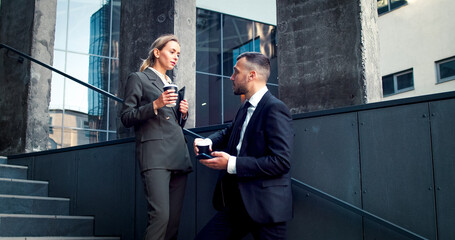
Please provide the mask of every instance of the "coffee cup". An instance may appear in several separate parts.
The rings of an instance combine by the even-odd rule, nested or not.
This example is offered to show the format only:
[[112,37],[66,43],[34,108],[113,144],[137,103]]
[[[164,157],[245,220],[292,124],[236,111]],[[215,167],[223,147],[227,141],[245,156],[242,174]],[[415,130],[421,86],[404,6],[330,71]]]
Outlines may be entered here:
[[208,141],[204,139],[205,140],[202,140],[197,143],[197,147],[199,151],[198,153],[201,154],[206,154],[210,156],[211,153],[210,148],[210,141]]
[[[167,84],[169,85],[165,85],[163,88],[164,91],[166,91],[170,89],[174,89],[174,93],[178,94],[178,89],[177,85],[173,84]],[[176,106],[176,102],[173,103],[165,105],[168,107],[174,107]]]

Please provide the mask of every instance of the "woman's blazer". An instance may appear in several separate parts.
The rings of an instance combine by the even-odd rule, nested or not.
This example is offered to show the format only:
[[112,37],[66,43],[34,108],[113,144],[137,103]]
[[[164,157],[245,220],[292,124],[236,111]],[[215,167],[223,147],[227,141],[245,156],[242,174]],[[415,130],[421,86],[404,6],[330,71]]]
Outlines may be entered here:
[[139,162],[141,171],[145,171],[151,169],[164,169],[186,171],[191,171],[192,166],[182,129],[184,120],[181,127],[178,122],[178,105],[175,107],[165,107],[158,109],[156,115],[153,106],[153,101],[157,99],[163,92],[163,83],[157,74],[149,69],[147,69],[142,72],[136,72],[129,75],[125,87],[123,108],[121,114],[121,120],[125,127],[134,127],[136,140],[136,157]]

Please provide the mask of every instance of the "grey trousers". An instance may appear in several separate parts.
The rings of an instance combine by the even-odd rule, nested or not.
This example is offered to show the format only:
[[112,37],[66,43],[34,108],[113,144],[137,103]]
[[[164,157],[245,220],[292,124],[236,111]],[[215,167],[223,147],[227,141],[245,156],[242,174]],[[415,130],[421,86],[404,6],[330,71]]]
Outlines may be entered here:
[[148,214],[149,220],[145,235],[145,240],[164,240],[177,239],[177,234],[179,226],[179,222],[183,204],[187,178],[187,173],[176,172],[163,169],[154,169],[142,172],[142,178],[144,183],[146,198],[148,205]]

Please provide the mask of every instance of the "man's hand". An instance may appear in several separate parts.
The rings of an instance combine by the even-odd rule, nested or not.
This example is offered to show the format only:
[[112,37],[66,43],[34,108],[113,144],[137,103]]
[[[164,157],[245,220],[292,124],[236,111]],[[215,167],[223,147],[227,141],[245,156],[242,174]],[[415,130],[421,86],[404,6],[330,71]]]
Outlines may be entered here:
[[230,156],[230,155],[224,152],[219,151],[216,151],[211,153],[211,155],[215,158],[209,159],[203,159],[199,160],[199,162],[208,167],[212,169],[219,170],[227,170],[228,160]]

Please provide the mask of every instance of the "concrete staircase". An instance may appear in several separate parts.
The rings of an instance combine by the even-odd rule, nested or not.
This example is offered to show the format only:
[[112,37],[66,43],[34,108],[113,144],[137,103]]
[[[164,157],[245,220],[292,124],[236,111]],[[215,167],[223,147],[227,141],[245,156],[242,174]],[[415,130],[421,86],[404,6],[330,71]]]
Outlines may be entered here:
[[94,237],[94,218],[86,216],[69,216],[69,207],[70,200],[65,198],[48,197],[48,182],[27,180],[27,167],[21,166],[8,165],[6,157],[0,157],[0,239],[7,240],[25,240],[56,239],[87,240],[91,239],[102,240],[121,239],[114,237]]

